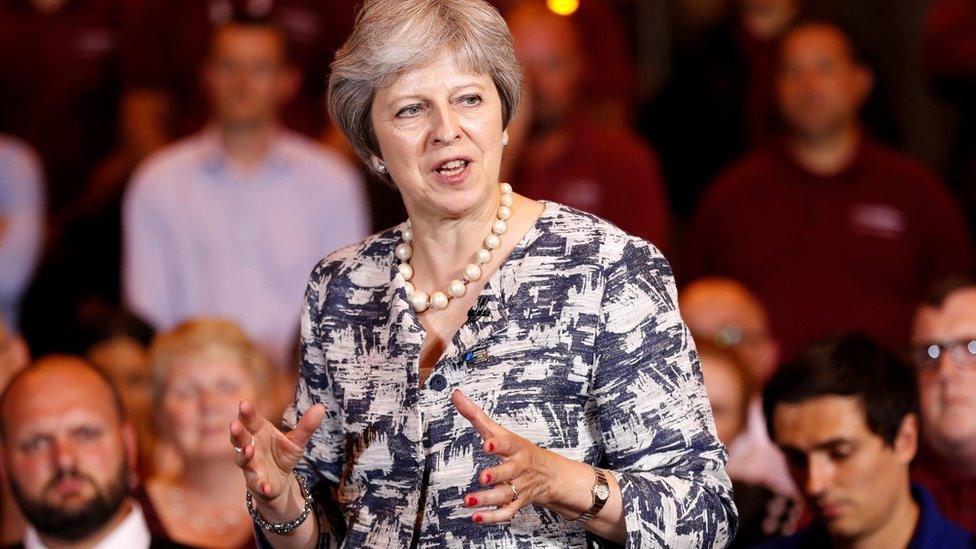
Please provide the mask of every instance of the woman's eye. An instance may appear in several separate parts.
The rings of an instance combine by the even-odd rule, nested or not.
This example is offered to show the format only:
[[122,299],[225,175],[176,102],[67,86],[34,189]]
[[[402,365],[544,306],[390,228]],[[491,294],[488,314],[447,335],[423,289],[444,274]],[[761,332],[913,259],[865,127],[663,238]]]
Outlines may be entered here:
[[399,118],[411,117],[419,114],[422,109],[422,105],[417,104],[405,107],[399,110],[396,115]]
[[476,106],[482,102],[482,98],[478,95],[469,95],[461,98],[461,104],[468,106]]

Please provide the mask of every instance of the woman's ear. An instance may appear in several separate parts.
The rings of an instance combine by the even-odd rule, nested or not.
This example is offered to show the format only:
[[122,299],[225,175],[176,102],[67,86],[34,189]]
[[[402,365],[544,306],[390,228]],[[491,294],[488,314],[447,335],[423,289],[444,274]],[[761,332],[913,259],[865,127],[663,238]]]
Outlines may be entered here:
[[374,155],[370,155],[370,162],[374,170],[380,173],[385,175],[388,171],[387,167],[383,161],[378,157]]

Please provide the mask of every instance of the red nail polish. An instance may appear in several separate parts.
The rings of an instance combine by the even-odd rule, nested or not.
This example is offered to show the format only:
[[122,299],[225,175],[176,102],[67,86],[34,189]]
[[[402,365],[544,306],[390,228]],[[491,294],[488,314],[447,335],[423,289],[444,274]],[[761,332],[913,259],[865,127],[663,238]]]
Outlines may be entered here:
[[467,505],[470,507],[476,506],[478,503],[478,499],[472,496],[469,496],[467,500]]
[[485,484],[489,484],[490,483],[492,478],[491,474],[486,474],[485,479]]
[[481,514],[475,514],[473,518],[473,519],[475,523],[480,523],[484,520]]
[[494,444],[491,442],[489,442],[488,446],[488,450],[489,452],[493,452],[494,450]]

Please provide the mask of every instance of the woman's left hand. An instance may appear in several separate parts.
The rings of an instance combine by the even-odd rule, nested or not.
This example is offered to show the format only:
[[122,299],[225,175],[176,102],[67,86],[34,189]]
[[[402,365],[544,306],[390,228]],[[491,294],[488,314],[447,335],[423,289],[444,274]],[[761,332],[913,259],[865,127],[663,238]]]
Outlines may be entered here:
[[501,458],[500,464],[479,472],[479,481],[486,489],[464,495],[464,505],[478,510],[471,519],[478,523],[497,523],[510,521],[522,506],[530,503],[545,507],[555,503],[558,472],[568,464],[569,460],[553,452],[544,449],[502,427],[488,416],[473,402],[457,389],[452,396],[452,402],[461,414],[469,421],[482,437],[484,452]]

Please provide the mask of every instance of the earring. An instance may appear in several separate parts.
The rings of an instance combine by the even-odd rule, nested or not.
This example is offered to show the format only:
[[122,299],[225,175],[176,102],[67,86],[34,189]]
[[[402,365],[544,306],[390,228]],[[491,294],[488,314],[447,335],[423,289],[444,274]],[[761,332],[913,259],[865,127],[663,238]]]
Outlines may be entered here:
[[383,174],[387,173],[387,168],[385,164],[381,162],[379,163],[378,163],[376,167],[377,171]]
[[505,135],[504,135],[502,139],[502,143],[503,147],[508,145],[509,141],[509,138],[507,134]]

